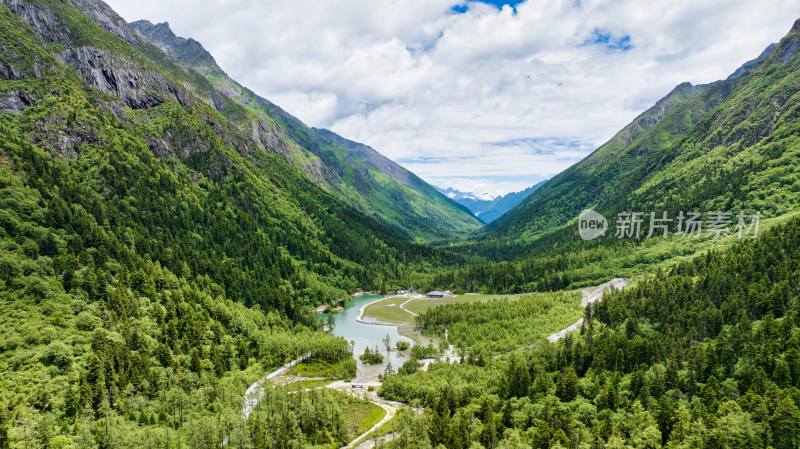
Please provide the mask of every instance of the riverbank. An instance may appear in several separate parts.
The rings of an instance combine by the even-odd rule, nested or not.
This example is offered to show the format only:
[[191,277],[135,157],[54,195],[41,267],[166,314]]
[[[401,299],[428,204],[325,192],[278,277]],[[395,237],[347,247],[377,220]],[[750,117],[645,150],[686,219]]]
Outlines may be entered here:
[[364,320],[364,313],[366,308],[375,304],[382,301],[398,298],[407,298],[410,300],[424,297],[421,295],[415,295],[411,296],[407,295],[393,295],[391,296],[386,296],[369,303],[362,306],[359,310],[358,316],[354,319],[358,322],[365,324],[379,325],[390,326],[399,326],[407,323],[394,323],[377,320],[370,321]]

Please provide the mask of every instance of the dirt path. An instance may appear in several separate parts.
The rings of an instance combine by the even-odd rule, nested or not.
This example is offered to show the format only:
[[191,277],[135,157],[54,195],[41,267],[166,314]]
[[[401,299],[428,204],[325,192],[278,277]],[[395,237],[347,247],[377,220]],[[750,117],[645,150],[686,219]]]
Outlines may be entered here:
[[264,382],[268,381],[286,372],[293,367],[310,357],[313,354],[310,352],[297,359],[279,368],[253,383],[246,391],[245,395],[245,399],[243,407],[243,415],[246,420],[254,409],[263,396],[264,392],[263,387]]
[[359,442],[369,434],[377,429],[385,423],[394,417],[397,410],[396,407],[377,401],[371,398],[369,399],[372,403],[378,405],[386,411],[386,414],[383,419],[376,424],[371,428],[353,440],[347,445],[341,449],[351,449],[355,447]]
[[[585,307],[590,304],[597,302],[602,301],[606,290],[613,288],[619,290],[623,288],[627,285],[627,280],[623,278],[615,278],[607,282],[591,289],[584,290],[581,301],[581,307]],[[581,318],[571,325],[547,337],[548,342],[555,342],[566,336],[570,332],[579,329],[585,319]]]
[[406,312],[414,316],[418,316],[418,314],[410,311],[404,306],[414,299],[417,299],[413,297],[412,297],[400,305],[400,308]]

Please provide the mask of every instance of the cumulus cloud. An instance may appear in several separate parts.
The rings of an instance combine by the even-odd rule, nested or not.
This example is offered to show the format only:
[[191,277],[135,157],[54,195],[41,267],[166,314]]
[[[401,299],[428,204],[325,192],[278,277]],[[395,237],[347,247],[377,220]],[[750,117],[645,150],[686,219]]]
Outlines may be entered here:
[[435,184],[478,193],[515,191],[555,174],[579,160],[681,82],[705,83],[723,78],[787,32],[800,10],[795,0],[679,0],[642,2],[634,0],[530,0],[499,8],[491,4],[445,0],[346,0],[312,1],[206,0],[201,6],[190,0],[107,0],[127,20],[169,21],[176,34],[198,39],[231,76],[313,126],[329,128],[350,139],[366,143]]

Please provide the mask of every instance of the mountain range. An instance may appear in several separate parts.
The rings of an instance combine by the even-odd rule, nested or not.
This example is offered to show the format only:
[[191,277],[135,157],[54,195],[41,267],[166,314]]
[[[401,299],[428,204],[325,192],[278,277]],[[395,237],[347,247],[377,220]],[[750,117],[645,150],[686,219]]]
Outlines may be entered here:
[[542,185],[545,181],[542,182],[518,192],[513,192],[490,199],[486,199],[471,193],[462,192],[452,188],[448,188],[444,189],[437,187],[440,192],[449,198],[468,208],[472,213],[484,223],[491,223],[521,202]]
[[465,208],[442,195],[433,187],[415,175],[368,146],[346,139],[328,130],[310,128],[284,110],[233,80],[219,67],[210,53],[197,41],[176,36],[167,23],[155,24],[142,20],[130,24],[156,46],[206,78],[219,94],[244,107],[255,115],[250,125],[255,133],[267,134],[281,144],[269,148],[284,156],[287,162],[301,169],[315,184],[344,202],[390,226],[411,240],[426,241],[463,236],[479,229],[482,225]]
[[[680,84],[584,160],[544,183],[486,203],[458,204],[459,191],[440,191],[372,149],[327,130],[312,128],[227,76],[198,41],[176,37],[167,24],[128,23],[100,0],[0,0],[0,371],[0,447],[341,447],[353,440],[354,421],[366,421],[368,403],[329,388],[300,391],[264,386],[264,400],[247,421],[241,417],[245,391],[274,369],[304,356],[307,376],[350,380],[357,374],[352,343],[325,331],[313,309],[344,306],[356,291],[384,292],[409,288],[505,294],[565,290],[555,295],[527,295],[512,301],[475,296],[454,309],[445,304],[421,312],[418,331],[430,336],[518,341],[508,333],[533,317],[544,328],[553,324],[547,310],[559,309],[576,330],[552,346],[545,339],[508,354],[473,353],[473,347],[458,348],[461,363],[432,363],[424,373],[415,358],[438,353],[434,346],[410,348],[408,364],[384,371],[393,395],[425,410],[397,412],[398,441],[409,447],[693,447],[798,447],[800,362],[797,216],[800,210],[800,20],[782,39],[726,79],[704,85]],[[675,221],[667,238],[617,238],[612,232],[589,242],[579,237],[577,216],[589,208],[611,221],[627,211],[665,213],[726,211],[760,217],[764,239],[678,235]],[[579,308],[577,289],[619,277],[629,278],[629,288],[587,308]],[[403,304],[388,313],[408,313]]]
[[790,131],[797,125],[786,116],[795,109],[794,94],[789,87],[797,75],[793,71],[797,26],[778,44],[772,44],[755,59],[744,64],[727,79],[701,85],[682,83],[587,157],[541,186],[537,194],[520,203],[515,210],[487,228],[486,237],[533,240],[575,220],[582,209],[591,208],[612,214],[627,208],[670,210],[697,207],[728,209],[740,207],[756,207],[763,210],[773,209],[776,215],[788,212],[788,206],[779,210],[768,202],[745,201],[748,190],[760,191],[763,172],[751,170],[754,165],[765,164],[766,171],[778,168],[758,151],[761,145],[794,138]]
[[[701,239],[677,238],[679,212],[700,212],[706,220],[712,213],[721,212],[752,217],[760,214],[766,223],[777,222],[797,212],[800,199],[797,195],[797,168],[800,102],[797,86],[800,79],[800,60],[796,52],[800,31],[800,22],[796,22],[788,34],[726,79],[703,85],[682,83],[583,160],[554,177],[475,237],[450,245],[449,250],[499,263],[465,268],[435,280],[446,287],[470,290],[483,285],[496,292],[528,291],[591,284],[599,280],[646,271],[656,263],[666,266],[691,255],[730,243],[731,239],[710,239],[706,232]],[[604,215],[612,228],[621,212],[641,212],[645,229],[638,239],[618,238],[614,230],[595,240],[583,241],[577,231],[577,217],[587,208]],[[668,214],[672,239],[646,239],[650,214]]]

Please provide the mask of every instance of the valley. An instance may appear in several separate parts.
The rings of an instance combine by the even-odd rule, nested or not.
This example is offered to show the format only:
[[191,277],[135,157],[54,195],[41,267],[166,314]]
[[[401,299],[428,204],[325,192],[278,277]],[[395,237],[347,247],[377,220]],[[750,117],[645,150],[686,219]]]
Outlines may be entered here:
[[[56,448],[443,449],[740,448],[800,448],[800,155],[800,20],[778,41],[724,79],[704,84],[681,83],[579,162],[528,189],[486,201],[434,187],[425,180],[459,178],[462,172],[421,178],[372,147],[308,124],[229,76],[199,41],[177,36],[167,22],[127,21],[102,0],[1,0],[0,5],[0,373],[0,449]],[[460,131],[473,132],[485,152],[523,160],[527,150],[548,154],[547,139],[497,141],[472,129],[489,123],[506,132],[514,126],[475,115]],[[412,111],[387,101],[364,116],[389,123],[390,131],[411,125],[415,134],[442,137],[431,128],[460,115],[411,119],[395,111]],[[457,23],[465,13],[520,17],[533,2],[499,8],[469,3],[463,10],[452,6],[442,24]],[[642,44],[618,45],[595,28],[599,41],[579,44],[579,52],[602,43],[602,58],[634,57]],[[390,147],[407,163],[423,168],[439,159],[411,154],[418,139]],[[465,147],[463,160],[430,142],[429,153],[454,164],[485,156]],[[437,57],[435,42],[404,50],[412,62]],[[602,231],[588,236],[579,219],[588,210]],[[555,145],[575,158],[577,140]],[[503,91],[487,84],[479,92]],[[499,83],[511,90],[522,82]]]

